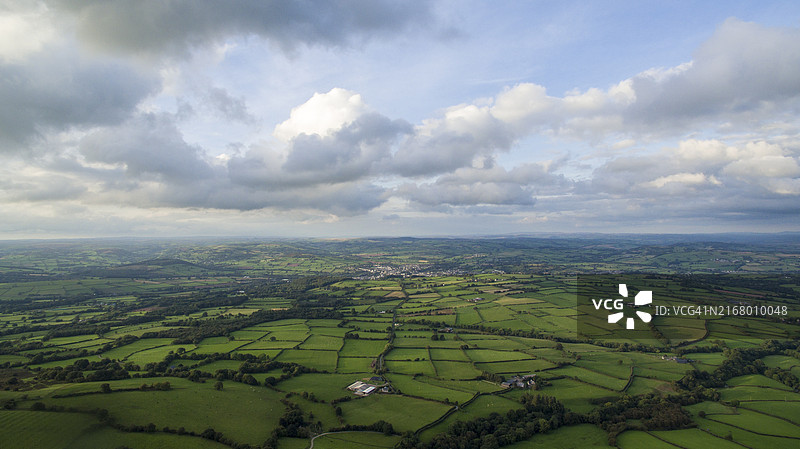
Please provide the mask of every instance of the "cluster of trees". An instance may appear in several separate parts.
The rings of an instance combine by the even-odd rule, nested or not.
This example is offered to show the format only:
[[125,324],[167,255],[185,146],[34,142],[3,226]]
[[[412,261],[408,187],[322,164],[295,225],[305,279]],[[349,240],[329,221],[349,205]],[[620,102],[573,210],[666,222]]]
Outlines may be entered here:
[[486,371],[482,371],[482,372],[478,377],[479,380],[487,380],[491,382],[498,383],[504,382],[504,378],[498,374],[494,373],[490,373]]
[[726,346],[724,342],[719,340],[714,342],[714,344],[710,346],[702,346],[680,347],[674,350],[675,354],[679,357],[683,357],[687,353],[715,353],[722,352]]
[[[608,444],[615,446],[618,434],[628,429],[641,430],[674,430],[695,426],[690,416],[681,406],[695,403],[704,400],[689,394],[674,396],[662,396],[654,394],[644,395],[645,396],[633,397],[626,395],[613,401],[607,402],[594,409],[586,418],[587,422],[591,422],[596,424],[608,433]],[[640,420],[633,424],[631,420]]]
[[725,348],[723,352],[726,358],[719,367],[715,369],[713,373],[695,370],[691,371],[681,379],[675,382],[676,386],[684,390],[692,391],[700,387],[707,388],[717,388],[724,387],[727,380],[739,376],[753,374],[766,374],[769,369],[770,377],[793,388],[800,386],[800,381],[793,373],[777,368],[768,368],[761,359],[768,355],[781,354],[787,351],[797,351],[800,346],[800,342],[794,341],[787,341],[767,340],[757,347],[751,348],[739,348],[731,349]]
[[[35,378],[38,381],[81,382],[115,380],[131,378],[129,371],[135,371],[140,368],[136,365],[130,363],[123,365],[115,360],[105,359],[90,362],[88,359],[80,359],[70,365],[64,367],[56,366],[58,367],[45,368],[38,372]],[[84,375],[84,371],[89,371],[89,373]]]
[[284,413],[279,419],[279,426],[272,432],[270,437],[262,446],[262,448],[269,449],[277,448],[279,438],[284,437],[307,438],[314,431],[319,431],[321,428],[321,422],[312,426],[305,418],[301,409],[295,404],[285,399],[280,400],[286,407]]
[[582,416],[566,411],[562,403],[553,397],[541,395],[532,395],[526,393],[520,400],[524,408],[507,411],[504,415],[496,413],[469,421],[455,422],[446,432],[436,435],[429,443],[421,443],[412,435],[405,435],[397,447],[404,448],[441,449],[474,449],[497,448],[528,439],[537,433],[545,433],[564,425],[576,424],[582,422]]
[[165,381],[163,382],[156,382],[149,384],[143,383],[139,388],[139,390],[144,391],[167,391],[171,390],[171,385],[169,381]]

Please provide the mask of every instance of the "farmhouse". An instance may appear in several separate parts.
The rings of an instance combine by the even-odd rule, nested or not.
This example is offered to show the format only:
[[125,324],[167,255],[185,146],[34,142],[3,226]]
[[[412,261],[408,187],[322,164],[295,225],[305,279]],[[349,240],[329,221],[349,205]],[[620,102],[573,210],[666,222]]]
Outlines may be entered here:
[[526,375],[520,376],[515,376],[501,383],[504,388],[509,388],[513,387],[518,388],[534,388],[536,384],[535,379],[536,374],[530,374]]

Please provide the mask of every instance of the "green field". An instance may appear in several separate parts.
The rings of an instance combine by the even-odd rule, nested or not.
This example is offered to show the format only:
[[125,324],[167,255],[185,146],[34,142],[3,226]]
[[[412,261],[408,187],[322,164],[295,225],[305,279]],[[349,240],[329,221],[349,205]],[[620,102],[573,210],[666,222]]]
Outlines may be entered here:
[[[305,240],[230,242],[129,242],[117,248],[99,241],[0,245],[0,447],[96,448],[308,448],[310,436],[335,431],[315,439],[314,448],[425,447],[438,434],[481,440],[464,429],[474,424],[497,436],[511,428],[515,438],[497,438],[497,447],[610,447],[633,448],[718,447],[791,447],[800,441],[800,356],[800,310],[800,245],[785,241],[780,252],[768,244],[654,243],[655,237],[631,237],[620,240],[602,237],[566,238]],[[785,316],[657,317],[638,334],[620,333],[602,316],[590,316],[576,300],[595,281],[615,287],[620,276],[633,288],[651,288],[658,305],[763,305],[788,308]],[[558,407],[519,422],[534,400],[532,394],[556,399]],[[378,386],[364,398],[346,388],[358,381]],[[581,321],[606,333],[588,339],[576,332]],[[507,387],[513,376],[530,374],[535,384]],[[742,260],[734,267],[719,260]]]

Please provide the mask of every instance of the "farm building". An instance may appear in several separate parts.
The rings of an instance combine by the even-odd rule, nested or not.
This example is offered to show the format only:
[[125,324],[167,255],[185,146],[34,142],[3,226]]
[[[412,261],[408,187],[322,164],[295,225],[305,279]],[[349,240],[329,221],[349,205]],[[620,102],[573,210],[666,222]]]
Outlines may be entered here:
[[358,396],[367,396],[377,391],[378,387],[379,386],[370,384],[361,381],[357,381],[346,388],[351,391]]
[[529,374],[522,376],[515,376],[501,383],[504,388],[516,387],[514,388],[532,388],[536,386],[535,378],[536,374]]

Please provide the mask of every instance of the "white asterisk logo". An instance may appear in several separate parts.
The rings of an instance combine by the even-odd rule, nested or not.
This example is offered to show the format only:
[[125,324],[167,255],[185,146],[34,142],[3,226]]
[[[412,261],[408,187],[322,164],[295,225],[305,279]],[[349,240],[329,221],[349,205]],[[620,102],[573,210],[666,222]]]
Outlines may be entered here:
[[[634,306],[637,307],[650,304],[652,303],[652,291],[641,291],[634,296]],[[624,316],[624,311],[608,315],[608,323],[618,323]],[[652,318],[651,314],[643,311],[635,311],[636,315],[645,323],[649,323]],[[619,294],[626,299],[628,296],[627,284],[619,284]],[[634,329],[634,318],[628,317],[626,320],[626,329]]]

